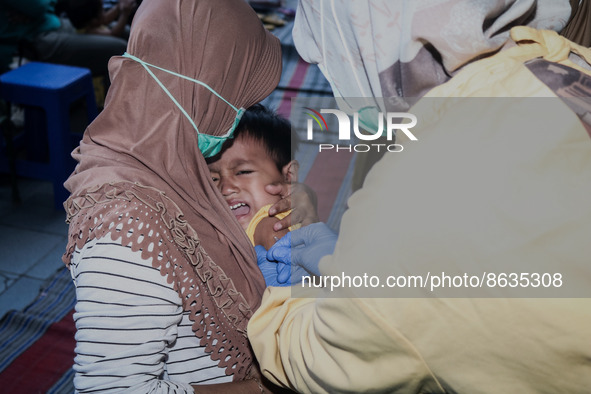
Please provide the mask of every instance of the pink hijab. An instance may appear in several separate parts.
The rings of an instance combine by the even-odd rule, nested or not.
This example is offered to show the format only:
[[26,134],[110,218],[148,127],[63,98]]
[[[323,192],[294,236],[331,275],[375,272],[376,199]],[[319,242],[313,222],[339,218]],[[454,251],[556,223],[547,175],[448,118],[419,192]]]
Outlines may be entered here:
[[[152,260],[169,282],[173,282],[193,320],[193,330],[223,368],[237,380],[248,376],[253,359],[246,337],[246,323],[259,304],[265,285],[247,237],[212,182],[207,166],[197,144],[197,134],[191,123],[141,64],[126,57],[113,57],[108,65],[112,84],[107,95],[104,109],[86,131],[79,147],[72,154],[79,164],[65,185],[72,195],[65,204],[70,225],[69,242],[63,261],[69,264],[73,251],[92,239],[110,234],[112,239],[119,239]],[[145,62],[203,82],[237,108],[246,108],[266,97],[278,83],[281,71],[280,42],[266,31],[250,6],[243,0],[198,1],[194,0],[144,0],[134,17],[127,52]],[[203,86],[152,67],[152,71],[193,120],[200,133],[219,136],[225,134],[235,121],[237,111]]]

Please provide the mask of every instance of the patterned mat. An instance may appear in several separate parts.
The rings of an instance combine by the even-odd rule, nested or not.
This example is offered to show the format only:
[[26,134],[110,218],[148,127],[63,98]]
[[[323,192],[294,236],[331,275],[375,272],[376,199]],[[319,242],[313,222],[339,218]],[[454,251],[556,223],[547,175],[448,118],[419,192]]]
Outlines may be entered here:
[[75,329],[72,317],[75,300],[75,289],[69,272],[64,266],[44,283],[36,300],[21,311],[10,311],[0,321],[0,387],[2,392],[11,393],[72,393],[74,389],[72,383],[72,368],[75,342],[74,337]]

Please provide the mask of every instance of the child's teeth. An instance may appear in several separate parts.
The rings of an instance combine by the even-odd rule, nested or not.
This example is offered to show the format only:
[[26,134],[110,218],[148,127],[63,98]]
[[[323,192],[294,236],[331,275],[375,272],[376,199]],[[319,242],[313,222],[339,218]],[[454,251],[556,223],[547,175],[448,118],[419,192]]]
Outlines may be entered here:
[[241,206],[243,206],[246,204],[242,203],[237,203],[237,204],[230,206],[231,211],[232,210],[236,209]]

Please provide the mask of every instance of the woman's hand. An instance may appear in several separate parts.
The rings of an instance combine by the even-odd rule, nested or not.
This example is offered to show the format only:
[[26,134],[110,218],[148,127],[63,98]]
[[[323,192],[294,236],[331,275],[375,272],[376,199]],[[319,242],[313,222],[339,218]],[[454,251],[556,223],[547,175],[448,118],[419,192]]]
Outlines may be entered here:
[[319,221],[317,210],[317,200],[316,193],[306,185],[302,183],[294,183],[290,184],[272,184],[265,186],[265,190],[272,195],[277,195],[281,196],[281,200],[274,204],[269,210],[269,216],[273,216],[279,213],[288,211],[292,208],[292,212],[284,218],[275,223],[273,229],[277,231],[288,228],[293,225],[298,224],[305,226]]

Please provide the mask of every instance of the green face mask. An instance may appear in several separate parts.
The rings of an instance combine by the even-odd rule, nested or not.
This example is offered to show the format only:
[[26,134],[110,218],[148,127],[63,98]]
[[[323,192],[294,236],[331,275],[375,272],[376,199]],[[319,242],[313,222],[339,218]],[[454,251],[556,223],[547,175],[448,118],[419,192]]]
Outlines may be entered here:
[[[133,60],[141,64],[144,68],[165,92],[168,96],[181,111],[191,124],[197,133],[198,139],[198,146],[204,157],[207,158],[215,155],[220,152],[223,144],[228,138],[232,138],[234,132],[245,110],[242,108],[238,109],[226,100],[208,85],[200,81],[154,65],[147,63],[140,59],[126,52],[122,56]],[[193,120],[158,78],[154,74],[149,67],[157,69],[198,84],[206,88],[232,108],[236,113],[235,119],[229,130],[223,136],[216,136],[200,133],[196,125]]]

